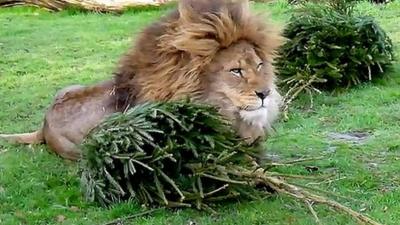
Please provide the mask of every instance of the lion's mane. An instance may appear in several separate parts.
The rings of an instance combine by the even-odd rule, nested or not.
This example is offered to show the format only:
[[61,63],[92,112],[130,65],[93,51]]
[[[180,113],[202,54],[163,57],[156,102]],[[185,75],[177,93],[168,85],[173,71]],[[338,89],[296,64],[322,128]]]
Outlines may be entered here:
[[271,61],[275,50],[281,43],[280,35],[273,27],[266,23],[262,16],[250,14],[248,3],[238,0],[181,0],[178,9],[146,28],[139,36],[135,44],[122,59],[115,74],[116,94],[120,106],[124,107],[145,101],[161,101],[177,99],[186,96],[197,98],[202,96],[207,84],[202,75],[203,69],[214,57],[217,52],[241,40],[251,43],[260,57]]

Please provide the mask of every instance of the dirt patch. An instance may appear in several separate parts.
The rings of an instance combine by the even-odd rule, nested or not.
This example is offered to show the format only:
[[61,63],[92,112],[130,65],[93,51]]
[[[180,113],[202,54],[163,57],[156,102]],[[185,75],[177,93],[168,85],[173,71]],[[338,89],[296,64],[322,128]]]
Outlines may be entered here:
[[350,132],[340,133],[333,132],[328,134],[328,137],[333,140],[349,142],[353,144],[362,144],[371,137],[371,133],[367,132],[353,131]]

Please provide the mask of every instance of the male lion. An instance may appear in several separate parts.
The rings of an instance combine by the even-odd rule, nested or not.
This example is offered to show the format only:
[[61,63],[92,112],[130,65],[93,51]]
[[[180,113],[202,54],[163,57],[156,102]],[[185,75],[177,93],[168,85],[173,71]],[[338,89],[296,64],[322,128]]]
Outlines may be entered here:
[[43,127],[36,132],[23,134],[1,135],[2,138],[19,143],[47,143],[51,149],[64,158],[75,160],[81,156],[78,146],[92,128],[99,124],[107,115],[124,110],[130,106],[148,101],[165,101],[181,99],[188,96],[196,101],[213,105],[219,108],[220,112],[232,121],[233,126],[241,137],[250,142],[263,137],[277,116],[281,98],[276,89],[272,62],[275,49],[279,46],[281,38],[278,33],[260,18],[250,13],[247,1],[221,0],[182,0],[175,11],[145,29],[138,38],[135,44],[122,59],[113,79],[93,86],[71,86],[60,91],[45,116]]

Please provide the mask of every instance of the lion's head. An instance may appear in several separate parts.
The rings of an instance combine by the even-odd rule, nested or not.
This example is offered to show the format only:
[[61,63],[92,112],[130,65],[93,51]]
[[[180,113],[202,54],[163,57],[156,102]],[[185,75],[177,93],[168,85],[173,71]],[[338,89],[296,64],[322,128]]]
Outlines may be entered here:
[[268,129],[278,113],[280,97],[276,89],[272,62],[275,49],[279,46],[281,38],[278,33],[263,21],[263,19],[250,13],[247,1],[235,0],[180,0],[178,9],[147,28],[141,33],[134,46],[121,61],[120,66],[116,73],[117,94],[120,104],[124,107],[146,101],[163,101],[179,99],[188,96],[196,100],[217,106],[223,115],[227,116],[232,122],[241,136],[251,141],[264,135],[264,130]]

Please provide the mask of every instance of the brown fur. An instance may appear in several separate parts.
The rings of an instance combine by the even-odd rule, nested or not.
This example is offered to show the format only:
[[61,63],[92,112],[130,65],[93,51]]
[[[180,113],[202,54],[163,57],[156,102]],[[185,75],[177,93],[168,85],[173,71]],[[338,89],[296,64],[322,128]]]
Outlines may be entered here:
[[116,73],[117,87],[117,93],[123,102],[132,104],[150,100],[166,100],[180,98],[186,95],[194,97],[202,97],[207,84],[202,82],[204,69],[214,58],[220,50],[225,49],[241,40],[245,41],[253,45],[258,56],[264,60],[271,62],[275,49],[281,44],[281,38],[277,32],[261,18],[250,14],[247,1],[240,1],[185,0],[180,2],[179,9],[163,19],[144,30],[134,46],[122,60]]
[[[189,96],[197,101],[214,105],[220,108],[221,113],[231,119],[234,126],[242,137],[251,142],[265,135],[264,130],[268,129],[276,117],[280,100],[280,96],[276,90],[272,62],[275,49],[279,46],[281,38],[276,31],[264,22],[261,18],[250,13],[247,1],[221,0],[181,0],[178,9],[147,28],[142,32],[133,48],[122,58],[113,80],[89,87],[74,86],[60,92],[46,115],[43,129],[34,134],[25,134],[24,138],[20,135],[2,136],[6,139],[23,142],[37,142],[42,140],[49,144],[52,149],[64,158],[75,159],[79,158],[80,152],[77,147],[90,130],[101,122],[104,117],[114,112],[123,110],[133,105],[148,101],[165,101],[174,100]],[[269,94],[263,101],[257,96],[260,92]],[[236,68],[241,68],[240,76],[231,71]]]

